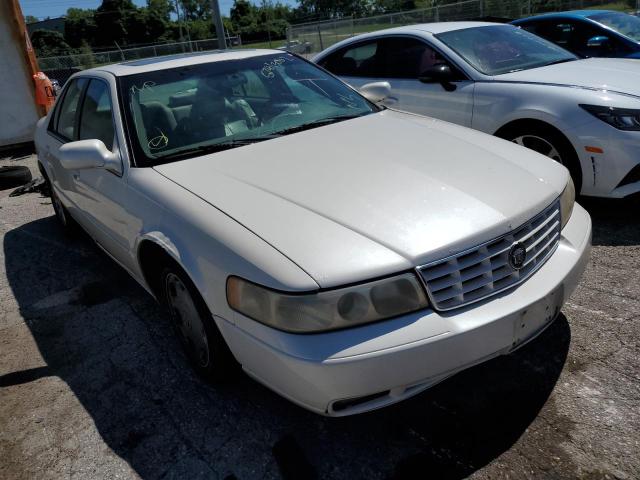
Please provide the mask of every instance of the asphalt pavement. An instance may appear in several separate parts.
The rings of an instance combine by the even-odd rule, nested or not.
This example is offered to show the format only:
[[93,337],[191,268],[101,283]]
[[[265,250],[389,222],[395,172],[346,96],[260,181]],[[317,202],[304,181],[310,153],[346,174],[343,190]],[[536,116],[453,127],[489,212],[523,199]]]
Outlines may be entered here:
[[[50,478],[283,479],[439,479],[474,478],[640,479],[640,201],[582,200],[594,220],[593,254],[580,286],[569,300],[558,319],[535,341],[513,354],[476,366],[405,402],[375,412],[344,418],[325,418],[298,408],[241,373],[234,381],[215,386],[205,384],[192,373],[166,318],[154,300],[85,236],[66,237],[54,219],[50,199],[35,192],[11,198],[8,190],[0,192],[0,475],[4,479]],[[35,157],[0,160],[0,165],[28,164],[35,172]]]

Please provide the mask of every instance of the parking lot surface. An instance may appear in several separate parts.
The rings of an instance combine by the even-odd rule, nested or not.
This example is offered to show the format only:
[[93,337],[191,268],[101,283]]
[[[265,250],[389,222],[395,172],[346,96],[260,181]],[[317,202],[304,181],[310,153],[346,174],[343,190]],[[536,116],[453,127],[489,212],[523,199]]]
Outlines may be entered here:
[[[12,198],[4,190],[0,194],[0,473],[1,478],[188,478],[239,479],[270,478],[367,479],[531,478],[640,479],[640,201],[583,201],[594,221],[593,256],[581,283],[557,319],[539,338],[515,353],[474,367],[407,401],[379,411],[346,418],[325,418],[300,409],[242,374],[235,380],[219,386],[206,385],[192,373],[166,318],[151,297],[84,235],[69,239],[57,225],[49,199],[35,192]],[[35,156],[23,159],[0,161],[2,165],[28,164],[35,171]]]

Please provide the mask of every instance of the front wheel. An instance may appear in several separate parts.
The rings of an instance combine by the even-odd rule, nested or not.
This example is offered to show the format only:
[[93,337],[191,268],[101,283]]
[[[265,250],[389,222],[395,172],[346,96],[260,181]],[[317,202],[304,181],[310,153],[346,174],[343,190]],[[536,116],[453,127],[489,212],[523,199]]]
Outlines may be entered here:
[[569,171],[576,187],[576,192],[580,193],[582,182],[582,172],[577,154],[568,139],[563,135],[550,126],[531,124],[508,129],[499,133],[498,136],[535,151],[556,161],[566,167]]
[[226,379],[236,370],[237,364],[216,325],[204,301],[187,275],[176,267],[166,267],[161,274],[161,282],[164,296],[163,300],[173,322],[173,326],[190,361],[197,372],[209,381],[216,381]]

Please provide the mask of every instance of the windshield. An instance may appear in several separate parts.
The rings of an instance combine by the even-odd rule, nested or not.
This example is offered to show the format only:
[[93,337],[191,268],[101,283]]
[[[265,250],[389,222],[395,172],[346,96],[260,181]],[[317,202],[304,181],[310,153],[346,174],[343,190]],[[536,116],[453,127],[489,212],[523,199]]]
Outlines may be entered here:
[[280,53],[235,60],[220,61],[121,77],[121,93],[133,148],[140,163],[150,165],[201,154],[205,152],[232,148],[321,125],[374,112],[377,108],[343,83],[311,64],[287,53]]
[[621,34],[638,42],[640,42],[640,18],[628,14],[612,12],[590,15],[588,18],[601,24]]
[[556,45],[517,27],[505,25],[477,27],[451,31],[436,35],[437,38],[457,53],[475,69],[487,75],[496,75],[534,68],[567,61],[576,60],[576,56]]

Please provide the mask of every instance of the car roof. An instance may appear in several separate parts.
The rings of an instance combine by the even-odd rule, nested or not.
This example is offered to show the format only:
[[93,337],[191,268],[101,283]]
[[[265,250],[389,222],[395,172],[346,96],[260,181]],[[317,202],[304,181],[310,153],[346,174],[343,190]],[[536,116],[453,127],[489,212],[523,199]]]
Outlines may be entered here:
[[450,22],[439,22],[429,23],[410,25],[382,30],[370,33],[370,35],[374,36],[379,33],[397,33],[421,31],[433,34],[437,34],[445,32],[469,28],[496,25],[504,25],[500,23],[473,21],[452,21]]
[[101,66],[83,71],[83,73],[89,73],[93,71],[97,71],[108,72],[117,77],[145,73],[153,71],[220,61],[243,59],[273,54],[283,54],[282,50],[258,49],[236,49],[232,50],[223,50],[204,52],[197,52],[148,58],[113,64]]
[[608,10],[575,10],[573,11],[568,11],[548,13],[529,17],[517,20],[513,22],[515,24],[524,23],[531,20],[550,19],[555,18],[562,18],[585,19],[591,16],[599,14],[610,13],[625,13]]

